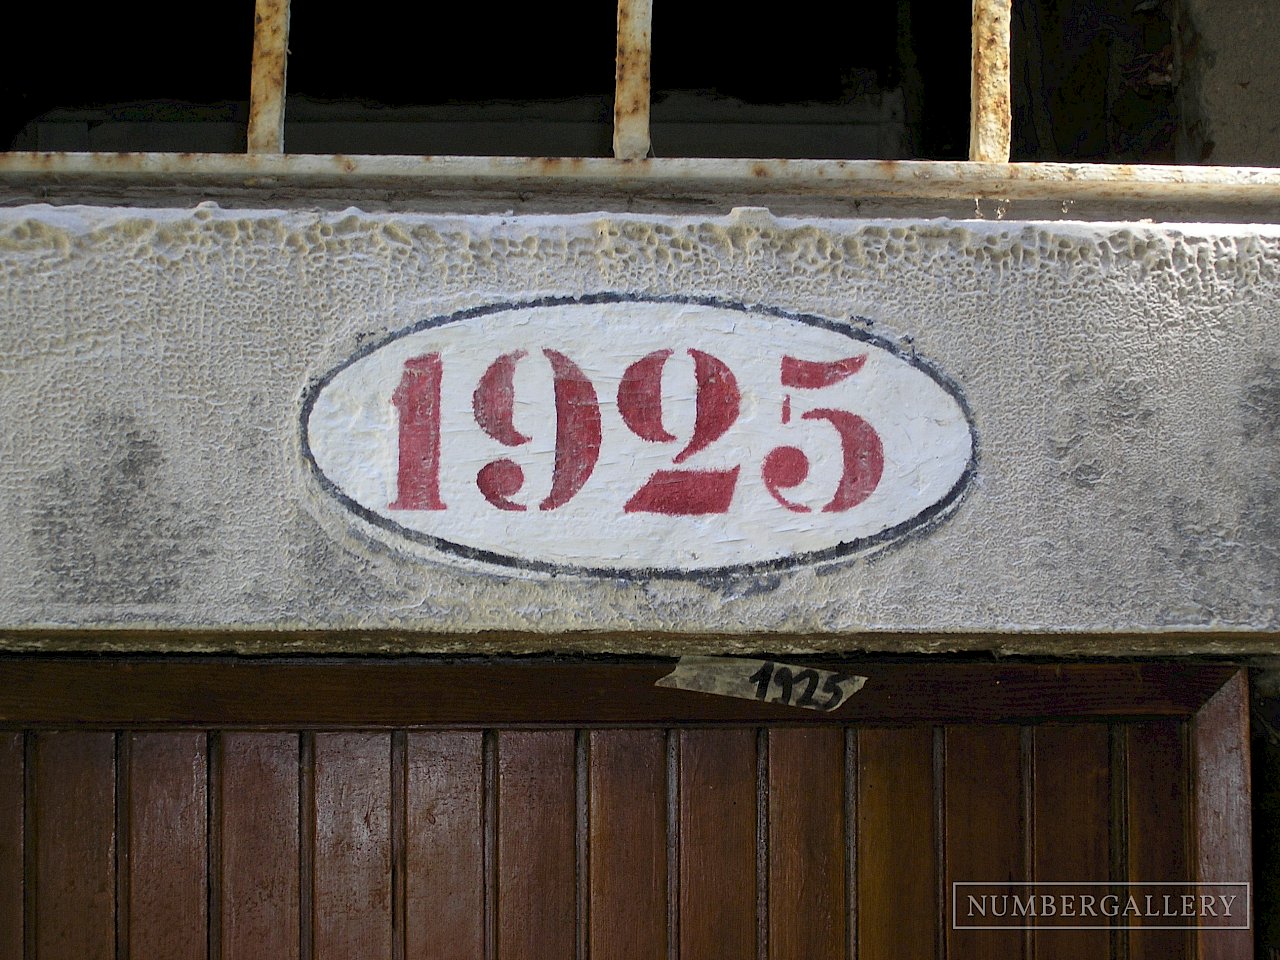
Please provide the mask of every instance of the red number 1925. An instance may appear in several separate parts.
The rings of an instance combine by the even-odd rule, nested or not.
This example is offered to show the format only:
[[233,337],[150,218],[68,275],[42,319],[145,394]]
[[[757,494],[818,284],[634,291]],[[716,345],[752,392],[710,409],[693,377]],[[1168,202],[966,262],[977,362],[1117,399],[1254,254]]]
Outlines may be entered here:
[[[440,491],[442,356],[434,353],[407,359],[392,401],[399,418],[397,496],[387,507],[392,510],[445,510]],[[587,484],[599,459],[602,437],[601,408],[592,382],[568,356],[554,349],[541,350],[552,370],[556,418],[556,437],[551,489],[538,508],[552,511],[570,501]],[[740,465],[727,469],[666,469],[655,471],[623,505],[625,513],[653,513],[676,516],[723,514],[729,511],[741,469]],[[800,419],[830,423],[839,439],[842,472],[833,496],[821,511],[841,512],[859,505],[876,489],[883,471],[883,448],[878,434],[866,420],[847,410],[821,407],[802,414]],[[722,438],[738,420],[742,397],[735,375],[723,361],[706,352],[690,348],[696,382],[695,417],[691,435],[670,461],[676,467]],[[673,351],[659,349],[630,364],[622,376],[617,395],[618,410],[627,429],[648,443],[679,443],[663,423],[662,372]],[[515,369],[528,353],[520,350],[499,356],[482,374],[472,396],[473,418],[484,433],[506,447],[520,447],[532,439],[515,428]],[[810,459],[798,446],[778,446],[765,455],[760,472],[765,487],[779,504],[793,512],[810,512],[812,508],[783,496],[808,478]],[[828,363],[782,357],[779,381],[784,388],[815,392],[858,374],[867,359],[865,354]],[[500,510],[525,511],[527,506],[512,499],[524,486],[524,471],[514,460],[503,458],[489,462],[478,471],[475,484],[488,503]],[[791,394],[783,396],[782,425],[791,423]]]

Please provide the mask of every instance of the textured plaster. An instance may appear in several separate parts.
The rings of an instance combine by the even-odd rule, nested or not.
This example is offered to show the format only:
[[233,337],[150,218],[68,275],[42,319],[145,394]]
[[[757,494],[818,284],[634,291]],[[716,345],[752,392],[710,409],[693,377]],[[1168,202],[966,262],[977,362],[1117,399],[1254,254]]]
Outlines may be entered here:
[[[233,631],[345,630],[359,649],[471,649],[756,649],[762,635],[792,634],[769,645],[799,649],[1018,648],[1010,632],[1196,635],[1175,650],[1256,650],[1258,633],[1280,630],[1280,226],[776,219],[758,210],[712,219],[606,214],[516,217],[256,211],[57,208],[33,205],[0,211],[0,623],[7,646],[27,646],[32,629],[170,630],[165,646],[272,649],[269,638],[242,645]],[[965,391],[981,446],[977,474],[953,515],[874,555],[766,575],[683,581],[514,576],[408,553],[328,497],[305,466],[299,444],[300,401],[307,384],[378,338],[423,318],[490,303],[600,292],[714,298],[842,319],[859,316],[946,372]],[[1153,649],[1127,640],[1111,651]]]

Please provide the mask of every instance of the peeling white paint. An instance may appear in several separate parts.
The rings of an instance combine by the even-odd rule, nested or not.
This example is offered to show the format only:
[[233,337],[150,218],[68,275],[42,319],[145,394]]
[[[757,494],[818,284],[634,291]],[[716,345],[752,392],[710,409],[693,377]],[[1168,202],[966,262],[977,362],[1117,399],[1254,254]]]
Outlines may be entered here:
[[[536,575],[561,569],[675,574],[832,558],[883,545],[954,502],[971,469],[975,444],[957,389],[854,319],[832,323],[716,304],[605,298],[594,302],[500,307],[477,316],[431,320],[363,354],[324,379],[303,426],[311,455],[334,495],[361,513],[393,542],[436,547],[446,557],[476,557]],[[438,356],[442,373],[438,491],[432,509],[395,509],[401,431],[393,396],[412,357]],[[555,388],[545,348],[569,357],[593,385],[602,440],[584,485],[566,502],[551,509],[538,507],[550,491],[559,456]],[[847,509],[827,510],[842,479],[842,439],[834,424],[810,412],[834,409],[858,416],[871,426],[882,448],[883,468],[867,498]],[[694,433],[699,401],[692,350],[722,360],[735,382],[737,416],[711,444],[674,466]],[[670,440],[646,440],[630,429],[619,412],[620,382],[631,365],[654,353],[670,353],[661,374],[660,421]],[[473,398],[486,369],[502,355],[528,357],[515,365],[514,427],[529,440],[512,448],[487,435],[477,423]],[[735,472],[730,501],[712,510],[633,511],[628,504],[651,476],[702,484],[702,473],[723,477]],[[858,359],[858,371],[826,386],[799,388],[783,384],[784,357],[818,364]],[[525,481],[503,509],[483,497],[476,477],[487,464],[507,460],[520,466]],[[808,476],[776,497],[766,488],[764,463],[779,448],[801,451]]]
[[[1280,229],[1277,225],[1001,222],[641,215],[499,216],[54,207],[36,205],[0,210],[0,620],[10,645],[28,628],[206,630],[202,648],[243,648],[236,631],[301,629],[375,635],[384,649],[499,649],[508,630],[546,637],[543,647],[696,651],[760,649],[761,637],[791,635],[795,649],[1013,647],[1012,634],[1126,633],[1115,648],[1154,652],[1167,631],[1198,637],[1197,649],[1227,654],[1280,629]],[[690,298],[759,305],[851,324],[850,316],[873,321],[870,332],[927,361],[963,390],[979,440],[978,473],[947,520],[876,552],[813,565],[686,578],[526,576],[515,569],[451,559],[359,518],[324,489],[304,457],[300,415],[310,384],[399,329],[493,304],[575,297],[606,290],[643,300]],[[515,386],[521,413],[544,409],[550,392],[543,342],[529,333]],[[674,350],[664,382],[669,399],[688,389],[691,339],[661,341]],[[660,341],[610,337],[593,378]],[[744,368],[759,424],[779,422],[778,399]],[[755,337],[723,332],[728,345],[755,339],[763,370],[784,338],[772,326]],[[530,505],[546,494],[547,463],[526,460]],[[756,463],[741,468],[759,492],[760,452],[780,439],[741,439]],[[636,444],[638,483],[669,446]],[[555,442],[538,416],[526,422],[533,450]],[[671,410],[670,432],[685,438],[691,413]],[[472,379],[450,401],[467,421]],[[795,444],[815,452],[831,439],[819,431]],[[387,474],[385,446],[362,483]],[[694,538],[665,534],[689,562]],[[818,504],[832,479],[814,476]],[[731,453],[712,443],[699,458]],[[623,443],[614,418],[609,443]]]

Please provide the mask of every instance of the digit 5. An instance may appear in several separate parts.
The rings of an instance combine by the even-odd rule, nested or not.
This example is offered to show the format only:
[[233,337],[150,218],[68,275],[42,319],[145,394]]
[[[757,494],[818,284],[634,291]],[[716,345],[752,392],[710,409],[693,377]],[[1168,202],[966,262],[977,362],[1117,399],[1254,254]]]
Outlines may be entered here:
[[[862,418],[846,410],[819,408],[804,413],[800,419],[827,421],[836,430],[841,442],[842,472],[832,499],[822,508],[823,513],[847,511],[862,502],[876,489],[883,472],[883,446],[877,432]],[[780,445],[767,454],[762,465],[762,478],[769,493],[786,509],[797,513],[811,512],[811,507],[785,498],[781,491],[796,487],[808,477],[810,463],[807,455],[797,447]],[[798,389],[820,389],[838,383],[860,371],[866,361],[866,354],[828,363],[802,360],[788,356],[782,357],[780,378],[783,386]],[[790,394],[783,402],[782,423],[787,425],[791,419]]]

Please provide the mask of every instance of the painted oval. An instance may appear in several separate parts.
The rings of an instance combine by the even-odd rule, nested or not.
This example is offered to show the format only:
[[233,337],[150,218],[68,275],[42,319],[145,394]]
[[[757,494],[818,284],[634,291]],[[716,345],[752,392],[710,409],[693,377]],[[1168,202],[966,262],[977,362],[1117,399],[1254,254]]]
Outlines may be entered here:
[[972,418],[959,387],[921,358],[870,332],[867,324],[709,300],[653,299],[605,294],[494,305],[421,321],[358,352],[309,386],[302,401],[302,452],[325,490],[350,511],[401,542],[437,556],[535,574],[694,578],[825,562],[879,548],[932,526],[955,508],[974,473],[977,450]]

